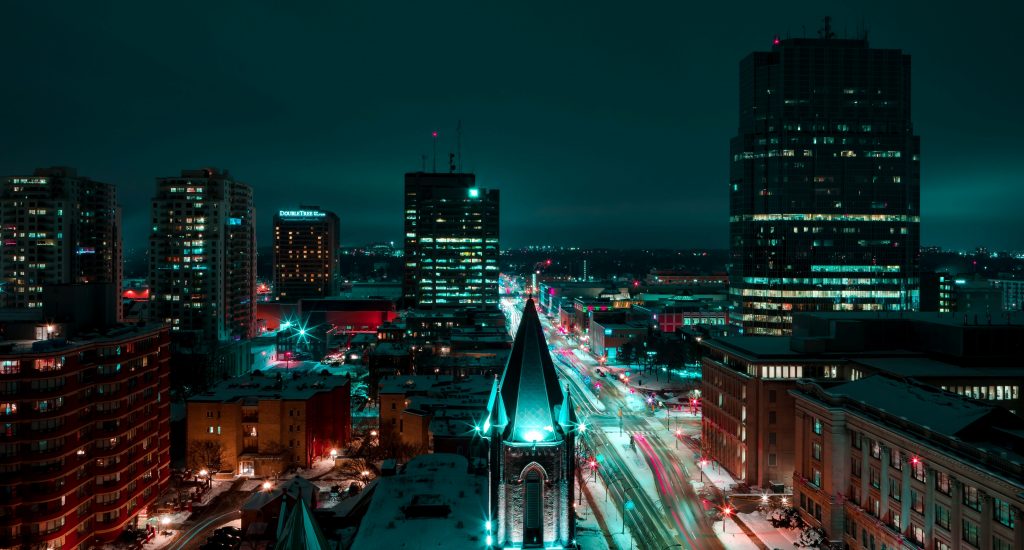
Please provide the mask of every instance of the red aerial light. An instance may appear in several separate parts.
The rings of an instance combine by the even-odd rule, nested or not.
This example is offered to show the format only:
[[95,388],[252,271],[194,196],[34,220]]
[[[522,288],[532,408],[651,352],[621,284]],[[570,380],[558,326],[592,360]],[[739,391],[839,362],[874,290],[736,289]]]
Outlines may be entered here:
[[431,136],[435,138],[438,137],[438,133],[437,131],[433,131]]
[[780,40],[778,36],[775,36],[773,40],[773,45],[778,45],[780,44]]

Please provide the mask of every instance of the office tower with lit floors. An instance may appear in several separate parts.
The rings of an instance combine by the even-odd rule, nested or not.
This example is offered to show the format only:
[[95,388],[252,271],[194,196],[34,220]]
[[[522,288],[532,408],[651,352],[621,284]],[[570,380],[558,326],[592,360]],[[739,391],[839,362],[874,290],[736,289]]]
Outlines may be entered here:
[[294,303],[304,298],[319,298],[331,296],[337,293],[339,280],[339,265],[338,250],[340,234],[338,216],[332,212],[324,211],[315,206],[302,206],[294,210],[280,210],[274,217],[274,289],[276,300],[283,302]]
[[913,132],[911,117],[911,57],[896,49],[871,49],[866,38],[837,39],[827,18],[818,38],[774,39],[771,50],[755,52],[740,61],[740,131],[731,143],[730,203],[731,295],[746,334],[789,334],[793,313],[804,311],[885,311],[915,309],[919,300],[918,277],[920,202],[919,138]]
[[405,262],[403,294],[411,304],[421,308],[481,306],[497,307],[499,265],[499,190],[477,188],[474,173],[458,173],[417,172],[405,174]]
[[255,325],[255,247],[254,216],[251,187],[235,180],[225,171],[208,168],[197,170],[183,170],[180,176],[157,178],[157,192],[152,204],[152,232],[150,238],[149,274],[150,294],[150,319],[170,324],[172,332],[195,331],[199,340],[216,341],[247,339],[253,336]]
[[44,286],[76,283],[103,283],[112,286],[111,300],[117,302],[122,276],[121,221],[115,186],[78,175],[76,169],[65,167],[37,168],[31,176],[13,176],[4,178],[0,190],[0,236],[4,244],[0,258],[3,306],[17,308],[41,308]]

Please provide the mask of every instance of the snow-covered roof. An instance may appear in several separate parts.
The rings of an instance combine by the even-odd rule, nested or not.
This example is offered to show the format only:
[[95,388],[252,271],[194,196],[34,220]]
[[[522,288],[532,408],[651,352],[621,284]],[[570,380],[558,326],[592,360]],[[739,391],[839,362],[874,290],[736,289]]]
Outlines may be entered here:
[[[452,454],[431,454],[414,457],[400,474],[378,478],[378,485],[352,546],[352,550],[378,550],[383,548],[416,550],[483,547],[484,528],[487,506],[486,476],[470,475],[466,458]],[[427,507],[443,512],[447,511],[447,516],[433,517],[412,512]]]
[[876,375],[836,386],[826,391],[830,394],[845,397],[886,413],[892,416],[903,418],[912,423],[923,426],[936,433],[955,437],[976,422],[994,411],[994,407],[982,405],[924,385],[909,384],[903,381],[880,375]]

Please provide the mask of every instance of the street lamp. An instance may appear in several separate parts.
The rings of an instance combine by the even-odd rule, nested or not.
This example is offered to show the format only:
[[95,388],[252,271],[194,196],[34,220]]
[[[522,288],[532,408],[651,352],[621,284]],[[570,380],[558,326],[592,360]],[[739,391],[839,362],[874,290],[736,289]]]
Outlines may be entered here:
[[330,456],[332,460],[336,460],[336,459],[338,455],[338,450],[332,448],[329,453]]
[[269,481],[264,481],[262,485],[262,489],[265,491],[269,491],[272,487],[272,483],[268,480]]
[[677,428],[675,431],[675,448],[678,449],[679,447],[679,441],[681,437],[681,430]]
[[701,474],[701,482],[703,483],[704,480],[703,467],[707,465],[707,461],[706,459],[702,457],[698,462],[699,467]]
[[621,534],[624,534],[626,517],[626,511],[631,510],[636,507],[632,500],[628,500],[626,497],[629,491],[633,490],[638,489],[638,486],[631,486],[623,491],[623,501],[622,524],[622,529]]

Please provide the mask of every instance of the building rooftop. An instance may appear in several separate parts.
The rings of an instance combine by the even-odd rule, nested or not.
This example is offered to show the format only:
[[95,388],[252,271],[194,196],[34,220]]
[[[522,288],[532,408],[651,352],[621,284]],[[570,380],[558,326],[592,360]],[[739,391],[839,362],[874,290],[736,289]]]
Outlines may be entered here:
[[881,358],[862,358],[854,360],[858,364],[864,365],[879,371],[905,377],[922,378],[1008,378],[1017,377],[1024,378],[1024,366],[1012,365],[1000,365],[989,367],[965,367],[925,357],[883,357]]
[[983,404],[921,383],[896,379],[883,375],[873,375],[859,380],[826,388],[813,382],[802,382],[790,393],[819,403],[831,409],[841,408],[943,453],[957,458],[970,467],[1001,475],[1024,489],[1024,419],[1002,408]]
[[946,436],[958,436],[967,428],[994,411],[993,407],[979,404],[929,386],[912,384],[885,376],[876,375],[836,386],[826,390],[829,394],[856,401],[876,410],[902,419]]
[[321,375],[317,372],[302,373],[295,371],[295,377],[285,373],[279,382],[275,376],[259,376],[247,375],[223,381],[206,392],[190,397],[188,402],[232,402],[244,399],[269,400],[288,400],[301,401],[309,399],[317,393],[328,391],[347,386],[350,382],[350,378],[343,376]]
[[379,478],[377,488],[351,548],[355,550],[376,550],[383,548],[411,550],[484,547],[485,527],[487,504],[486,477],[468,474],[469,464],[465,457],[449,454],[430,454],[414,457],[398,475]]
[[[58,351],[67,352],[83,346],[124,341],[128,339],[156,333],[166,326],[160,323],[121,324],[101,331],[80,333],[67,338],[62,336],[45,340],[23,339],[0,340],[0,354],[52,353]],[[11,318],[0,316],[0,322],[11,321]]]

